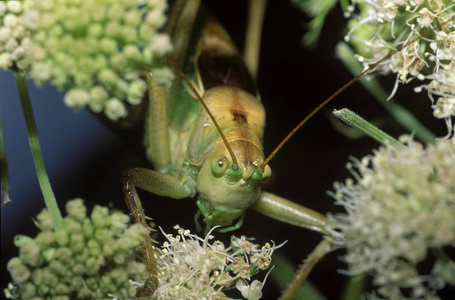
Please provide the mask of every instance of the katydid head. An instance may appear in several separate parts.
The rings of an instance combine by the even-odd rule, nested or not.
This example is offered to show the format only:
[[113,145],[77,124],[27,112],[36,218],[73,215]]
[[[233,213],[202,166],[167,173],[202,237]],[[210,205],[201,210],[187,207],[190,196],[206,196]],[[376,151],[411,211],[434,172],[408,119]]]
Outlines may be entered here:
[[268,166],[263,170],[259,167],[264,159],[262,151],[251,142],[238,140],[230,142],[230,146],[237,159],[237,164],[234,163],[227,148],[222,147],[210,154],[203,164],[199,173],[197,182],[197,189],[200,194],[198,201],[199,208],[204,217],[204,222],[209,226],[219,225],[226,226],[231,225],[235,219],[241,217],[244,213],[257,199],[261,190],[261,184],[269,178],[271,174],[271,170]]
[[[168,60],[191,89],[215,126],[226,147],[220,147],[209,154],[202,163],[197,180],[197,189],[200,195],[197,202],[200,212],[204,217],[204,222],[210,227],[217,225],[226,226],[230,225],[238,218],[243,216],[245,211],[256,201],[261,191],[261,184],[271,176],[271,170],[268,165],[264,165],[264,156],[262,150],[254,142],[249,140],[248,135],[240,135],[229,141],[212,113],[201,96],[176,64],[166,55]],[[237,228],[242,220],[236,225],[223,229],[227,231]],[[239,117],[244,122],[245,115],[238,116],[235,110],[234,120]],[[238,91],[233,89],[236,98],[241,98]],[[216,90],[222,94],[224,91]]]

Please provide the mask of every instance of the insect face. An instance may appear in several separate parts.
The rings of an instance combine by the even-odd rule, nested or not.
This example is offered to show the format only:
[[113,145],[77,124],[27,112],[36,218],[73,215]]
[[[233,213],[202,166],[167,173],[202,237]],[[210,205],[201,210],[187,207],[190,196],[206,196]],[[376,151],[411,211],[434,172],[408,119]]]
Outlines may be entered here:
[[205,219],[203,220],[209,225],[220,225],[224,226],[232,224],[232,222],[243,214],[257,199],[261,190],[261,183],[268,179],[271,174],[271,169],[267,166],[264,171],[259,167],[263,160],[263,156],[262,151],[253,144],[247,141],[235,141],[230,144],[238,160],[238,165],[233,164],[232,160],[226,147],[222,147],[213,153],[205,160],[199,173],[198,180],[197,189],[200,194],[198,201],[198,205]]

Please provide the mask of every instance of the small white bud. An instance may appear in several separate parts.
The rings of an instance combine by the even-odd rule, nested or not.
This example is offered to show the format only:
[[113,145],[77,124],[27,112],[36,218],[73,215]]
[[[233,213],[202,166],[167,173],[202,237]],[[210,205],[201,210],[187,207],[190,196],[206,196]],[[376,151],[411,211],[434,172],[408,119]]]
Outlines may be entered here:
[[6,11],[7,7],[5,1],[1,1],[0,4],[0,15],[3,15]]
[[10,53],[4,52],[5,53],[0,53],[0,69],[3,69],[6,70],[13,66],[12,65],[13,59],[12,61],[11,55]]
[[74,88],[67,92],[64,97],[64,102],[67,106],[75,108],[79,108],[84,106],[88,104],[90,99],[87,91],[79,88]]
[[[19,19],[16,15],[12,14],[7,14],[3,19],[3,25],[10,28],[14,28],[19,25]],[[11,1],[14,2],[16,1]]]
[[22,10],[22,5],[21,1],[7,1],[7,9],[11,12],[16,13],[14,14],[19,14]]
[[12,52],[11,57],[12,59],[16,61],[22,58],[26,55],[25,49],[24,48],[19,46]]
[[165,34],[157,34],[150,44],[150,49],[155,52],[159,55],[163,55],[172,51],[173,50],[173,46],[170,40],[170,39],[169,35]]
[[126,109],[124,105],[119,99],[115,98],[111,98],[106,104],[105,109],[104,111],[107,117],[114,121],[116,121],[120,118],[126,117],[127,113]]
[[8,39],[8,40],[5,45],[5,50],[12,53],[19,45],[18,41],[16,39],[12,38]]
[[7,27],[1,27],[0,30],[0,42],[6,42],[11,36],[11,29]]

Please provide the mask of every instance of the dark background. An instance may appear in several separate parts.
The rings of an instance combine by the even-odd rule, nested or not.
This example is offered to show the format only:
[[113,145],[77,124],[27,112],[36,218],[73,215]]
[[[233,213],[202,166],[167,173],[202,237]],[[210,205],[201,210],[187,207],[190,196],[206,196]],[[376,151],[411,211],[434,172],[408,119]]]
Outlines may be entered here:
[[[265,19],[258,80],[258,84],[267,113],[267,123],[263,150],[267,155],[298,122],[327,97],[352,77],[335,57],[335,44],[343,39],[345,21],[338,6],[329,16],[318,46],[312,51],[307,50],[299,43],[305,32],[306,16],[287,1],[269,1]],[[95,204],[111,205],[126,211],[120,184],[121,173],[125,168],[142,166],[147,167],[148,163],[106,129],[86,111],[74,111],[64,106],[61,94],[49,86],[38,89],[30,82],[30,90],[46,166],[56,196],[62,208],[65,201],[78,197],[85,199],[88,206]],[[349,156],[362,157],[378,145],[369,139],[349,140],[334,130],[329,119],[332,109],[350,108],[369,120],[387,117],[386,113],[359,84],[340,96],[306,125],[300,131],[270,163],[274,175],[273,180],[265,189],[323,213],[340,211],[325,192],[332,189],[333,181],[342,181],[350,175],[344,168]],[[32,219],[44,206],[36,177],[30,152],[23,118],[12,74],[0,71],[1,108],[10,172],[12,203],[1,210],[1,247],[2,291],[10,279],[5,270],[7,261],[18,252],[12,241],[15,234],[37,235]],[[320,235],[271,220],[254,212],[248,212],[243,226],[235,235],[257,236],[257,242],[262,244],[273,239],[277,244],[289,241],[279,252],[288,257],[297,266],[320,240]],[[139,192],[147,213],[169,234],[175,224],[194,230],[193,217],[197,207],[192,199],[176,200],[157,197],[144,192]],[[346,267],[337,259],[343,254],[341,250],[331,254],[316,267],[309,277],[324,293],[328,299],[338,299],[346,277],[336,271]],[[230,33],[239,48],[243,48],[246,20],[246,2],[204,1]],[[430,102],[421,95],[416,95],[407,87],[400,87],[397,96],[406,107],[412,103],[415,114],[437,134],[445,135],[444,121],[435,121],[431,116]],[[391,122],[380,127],[396,137],[407,131]],[[267,282],[264,299],[273,299],[279,295],[272,282]],[[391,92],[394,79],[385,80],[385,85]]]

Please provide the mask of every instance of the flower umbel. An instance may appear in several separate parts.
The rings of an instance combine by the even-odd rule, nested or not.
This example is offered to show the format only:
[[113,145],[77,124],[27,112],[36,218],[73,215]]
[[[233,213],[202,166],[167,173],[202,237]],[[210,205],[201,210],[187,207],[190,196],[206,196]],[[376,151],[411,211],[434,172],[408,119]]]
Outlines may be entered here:
[[27,4],[21,1],[0,1],[0,69],[9,70],[7,69],[26,71],[30,68],[29,62],[26,56],[28,47],[30,46],[31,41],[29,37],[29,32],[24,25],[22,20],[22,16]]
[[455,116],[455,29],[455,5],[453,0],[380,0],[364,1],[352,0],[345,14],[350,20],[348,26],[349,31],[345,39],[353,45],[358,54],[358,60],[363,64],[365,69],[375,63],[400,46],[417,39],[406,47],[376,67],[375,71],[383,75],[391,73],[397,74],[397,82],[407,83],[414,79],[429,82],[416,88],[416,92],[427,90],[433,103],[434,117],[445,119],[451,131],[451,117]]
[[260,271],[268,268],[271,261],[271,256],[275,248],[268,243],[261,247],[250,242],[244,237],[239,238],[231,237],[231,247],[226,248],[221,241],[209,242],[214,238],[210,233],[203,239],[193,234],[189,231],[176,226],[179,235],[174,236],[170,234],[166,235],[167,240],[160,249],[156,249],[158,255],[157,262],[159,273],[159,287],[156,293],[158,299],[229,299],[223,291],[236,287],[245,299],[254,300],[261,298],[263,283],[257,280],[249,284],[251,277],[255,275]]
[[7,268],[11,275],[13,282],[9,289],[5,289],[6,298],[20,299],[133,299],[136,293],[135,287],[131,284],[129,280],[144,281],[146,274],[146,269],[144,264],[135,260],[136,253],[135,248],[139,246],[147,232],[140,224],[129,225],[129,217],[118,211],[110,211],[105,207],[95,206],[90,217],[86,217],[86,209],[81,199],[75,199],[66,203],[66,209],[68,216],[63,219],[63,227],[54,232],[54,221],[48,210],[43,210],[37,217],[36,225],[42,230],[35,238],[20,236],[15,236],[15,244],[19,249],[19,256],[11,259],[7,264]]
[[[455,140],[440,140],[426,147],[408,137],[402,137],[401,141],[406,143],[405,146],[393,146],[381,147],[375,154],[347,164],[357,183],[348,178],[345,183],[336,183],[334,196],[339,204],[344,206],[348,214],[331,215],[331,219],[344,238],[338,242],[347,247],[348,254],[343,258],[349,265],[351,273],[373,272],[379,295],[393,299],[401,299],[403,289],[411,289],[411,299],[427,299],[436,290],[454,284],[455,273],[454,262],[443,252],[442,247],[453,247],[455,243],[455,150]],[[417,271],[417,265],[429,257],[431,253],[435,254],[433,270],[424,276]]]
[[[92,1],[52,0],[35,1],[34,0],[0,2],[0,68],[9,69],[14,65],[23,70],[39,85],[50,83],[65,93],[65,104],[71,107],[78,108],[88,107],[96,113],[104,112],[107,117],[114,121],[126,116],[128,106],[140,103],[146,90],[146,83],[140,67],[146,65],[150,72],[164,55],[172,50],[169,36],[158,31],[166,22],[167,1],[163,0],[147,0],[119,1],[96,0]],[[11,3],[19,3],[19,9]]]

